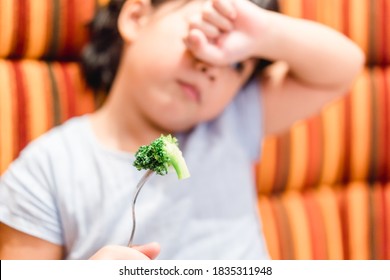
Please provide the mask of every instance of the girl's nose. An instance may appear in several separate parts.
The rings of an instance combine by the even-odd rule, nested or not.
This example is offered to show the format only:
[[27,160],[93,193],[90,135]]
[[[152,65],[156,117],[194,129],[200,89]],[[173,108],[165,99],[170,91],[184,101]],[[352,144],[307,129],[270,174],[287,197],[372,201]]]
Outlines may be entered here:
[[195,63],[195,69],[207,75],[210,80],[211,81],[215,81],[215,71],[214,69],[215,67],[208,64],[202,61],[198,60],[196,60]]

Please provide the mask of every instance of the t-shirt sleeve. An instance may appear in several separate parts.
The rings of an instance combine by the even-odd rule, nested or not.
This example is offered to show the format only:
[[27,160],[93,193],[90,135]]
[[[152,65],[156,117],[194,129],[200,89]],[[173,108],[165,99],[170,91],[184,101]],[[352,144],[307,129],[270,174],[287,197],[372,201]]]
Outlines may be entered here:
[[5,224],[13,228],[28,234],[56,244],[62,244],[61,231],[61,227],[58,213],[53,192],[53,184],[50,172],[50,162],[48,152],[45,148],[45,143],[41,140],[37,140],[28,146],[15,161],[11,164],[9,168],[0,179],[0,221]]
[[259,82],[252,80],[238,94],[232,104],[230,113],[234,116],[233,120],[236,132],[236,136],[244,148],[251,160],[258,160],[261,150],[261,146],[263,135],[263,123],[262,106]]

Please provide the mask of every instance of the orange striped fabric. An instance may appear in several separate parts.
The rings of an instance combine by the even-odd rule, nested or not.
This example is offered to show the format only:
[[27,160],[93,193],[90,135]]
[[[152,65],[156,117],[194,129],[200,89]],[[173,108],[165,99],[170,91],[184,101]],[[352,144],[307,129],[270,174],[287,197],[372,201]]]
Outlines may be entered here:
[[328,187],[324,187],[314,191],[306,192],[303,196],[300,192],[294,191],[286,192],[280,195],[270,196],[261,195],[259,198],[259,205],[264,231],[265,237],[270,255],[272,259],[343,259],[343,254],[341,224],[339,212],[337,210],[337,196],[334,190]]
[[9,163],[14,159],[25,145],[52,127],[61,123],[73,116],[93,111],[95,107],[94,100],[91,92],[86,91],[79,67],[76,63],[72,62],[64,63],[55,62],[51,63],[33,60],[24,60],[18,61],[0,60],[0,129],[1,133],[0,150],[0,174],[4,172]]
[[81,48],[87,39],[87,33],[86,26],[91,19],[95,10],[96,4],[96,0],[85,0],[81,1],[71,0],[0,0],[0,58],[40,58],[60,60],[78,57]]
[[262,158],[257,168],[257,183],[261,194],[277,193],[286,190],[305,190],[322,184],[333,185],[355,180],[379,181],[384,182],[390,180],[390,97],[390,68],[375,67],[365,70],[358,78],[349,95],[325,108],[319,115],[313,117],[306,121],[297,123],[288,131],[282,135],[273,136],[265,139]]
[[293,16],[319,21],[342,32],[360,45],[366,54],[368,65],[357,79],[347,96],[325,108],[317,115],[297,123],[284,133],[266,138],[263,144],[262,157],[256,168],[260,213],[268,248],[273,259],[390,259],[390,97],[390,7],[390,0],[371,1],[367,0],[280,0],[283,12]]
[[390,1],[388,0],[327,0],[280,0],[283,13],[297,17],[314,20],[325,24],[340,31],[359,44],[367,55],[367,61],[369,65],[384,65],[390,63]]
[[316,189],[303,192],[289,191],[279,195],[268,196],[260,194],[259,201],[259,206],[265,237],[271,257],[275,259],[380,259],[390,259],[390,219],[389,215],[390,195],[390,184],[369,184],[365,182],[357,181],[335,187],[323,185]]

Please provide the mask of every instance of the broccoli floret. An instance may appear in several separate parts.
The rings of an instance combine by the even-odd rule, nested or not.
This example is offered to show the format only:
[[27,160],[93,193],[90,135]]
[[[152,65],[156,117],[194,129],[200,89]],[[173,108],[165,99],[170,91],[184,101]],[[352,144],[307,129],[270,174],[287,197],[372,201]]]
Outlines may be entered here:
[[175,170],[179,179],[184,179],[190,176],[186,163],[180,150],[178,146],[178,142],[176,138],[170,135],[165,136],[161,135],[158,139],[154,140],[150,145],[141,146],[135,155],[135,160],[133,164],[138,170],[151,170],[160,175],[165,175],[168,173],[168,169],[171,165]]

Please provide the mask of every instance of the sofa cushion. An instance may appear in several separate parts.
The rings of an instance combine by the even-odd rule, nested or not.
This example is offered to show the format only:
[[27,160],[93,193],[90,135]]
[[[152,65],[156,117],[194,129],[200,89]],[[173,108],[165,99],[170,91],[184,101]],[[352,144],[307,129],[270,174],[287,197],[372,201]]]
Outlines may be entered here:
[[259,192],[263,194],[278,193],[287,190],[304,190],[320,185],[335,185],[350,181],[387,182],[390,178],[390,71],[390,67],[376,67],[366,69],[358,78],[348,95],[325,108],[321,113],[309,119],[297,123],[288,131],[280,135],[271,136],[265,139],[261,161],[257,169]]
[[314,20],[325,24],[340,31],[359,44],[366,54],[368,65],[390,65],[390,26],[389,22],[390,14],[390,2],[387,0],[342,0],[292,0],[284,1],[280,1],[283,12],[292,16]]
[[386,259],[390,259],[390,223],[389,208],[390,202],[390,184],[375,183],[371,184],[364,182],[354,181],[344,185],[332,186],[323,185],[315,189],[304,191],[288,191],[280,195],[259,195],[259,208],[263,224],[263,228],[269,251],[272,259]]
[[26,144],[52,127],[61,123],[73,116],[82,114],[93,111],[95,107],[95,103],[91,92],[86,89],[84,82],[81,77],[81,72],[78,64],[73,62],[47,62],[35,60],[24,60],[18,61],[4,60],[0,60],[0,171],[0,175],[12,160],[18,155],[20,151]]
[[96,0],[81,0],[83,1],[72,0],[0,0],[0,57],[5,58],[40,58],[60,60],[61,59],[73,59],[78,56],[81,48],[87,39],[87,31],[86,26],[92,17],[96,6]]

